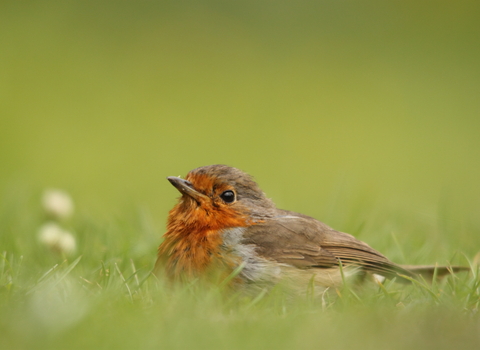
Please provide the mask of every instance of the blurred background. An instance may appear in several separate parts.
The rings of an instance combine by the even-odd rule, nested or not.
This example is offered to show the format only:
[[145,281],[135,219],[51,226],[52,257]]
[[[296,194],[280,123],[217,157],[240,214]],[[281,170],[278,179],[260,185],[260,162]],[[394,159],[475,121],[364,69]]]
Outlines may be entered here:
[[[0,8],[0,193],[6,202],[24,191],[39,197],[44,188],[55,187],[71,192],[79,212],[101,216],[120,215],[126,206],[147,208],[160,231],[179,193],[164,179],[170,175],[183,175],[197,166],[219,163],[235,166],[255,176],[263,190],[281,207],[317,217],[342,230],[361,232],[362,219],[349,224],[348,216],[354,211],[366,221],[379,208],[392,208],[393,212],[403,211],[408,218],[454,211],[461,213],[454,222],[442,221],[438,227],[451,227],[454,242],[458,226],[469,232],[480,227],[480,1],[367,1],[193,1],[42,1],[2,1]],[[479,250],[460,240],[456,246],[467,251]]]

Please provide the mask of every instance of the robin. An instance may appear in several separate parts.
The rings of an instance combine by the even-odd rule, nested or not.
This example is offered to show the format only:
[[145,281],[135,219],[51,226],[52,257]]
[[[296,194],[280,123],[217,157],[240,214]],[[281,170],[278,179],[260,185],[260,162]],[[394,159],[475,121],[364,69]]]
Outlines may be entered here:
[[403,266],[394,263],[368,245],[349,234],[337,231],[312,217],[278,208],[264,193],[250,175],[238,169],[224,165],[211,165],[198,168],[189,172],[185,179],[178,177],[168,177],[169,182],[183,195],[169,213],[166,233],[158,251],[158,257],[155,268],[157,274],[163,271],[172,279],[199,277],[206,274],[214,268],[220,268],[227,272],[237,271],[236,283],[252,285],[273,285],[283,280],[301,289],[306,289],[310,282],[324,288],[341,286],[345,277],[369,273],[407,281],[419,274],[432,276],[435,270],[437,275],[465,269],[461,267]]

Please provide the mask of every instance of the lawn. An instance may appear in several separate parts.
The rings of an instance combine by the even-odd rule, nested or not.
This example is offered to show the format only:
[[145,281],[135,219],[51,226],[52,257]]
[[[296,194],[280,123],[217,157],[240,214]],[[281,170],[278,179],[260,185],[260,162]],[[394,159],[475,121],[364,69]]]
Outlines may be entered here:
[[[480,318],[478,312],[480,300],[480,278],[476,267],[471,272],[450,276],[431,284],[422,281],[409,285],[387,280],[383,285],[372,281],[351,284],[327,292],[321,297],[302,296],[292,297],[279,286],[268,292],[251,296],[226,290],[218,285],[205,285],[199,281],[173,286],[150,274],[154,261],[159,229],[143,211],[125,213],[124,218],[101,222],[77,215],[59,224],[73,232],[77,241],[76,252],[69,255],[52,250],[35,235],[46,219],[40,204],[23,197],[13,208],[4,204],[1,214],[2,258],[0,265],[0,333],[1,349],[128,348],[154,349],[219,348],[237,349],[247,348],[306,349],[322,347],[330,349],[358,348],[419,349],[450,349],[454,347],[477,349],[480,343]],[[409,259],[410,253],[417,261],[464,264],[473,263],[473,257],[461,254],[446,243],[441,244],[444,251],[450,251],[442,261],[427,241],[415,246],[404,244],[396,246],[394,236],[375,248]],[[479,230],[472,232],[472,241],[478,241]],[[390,229],[401,232],[403,227],[399,225]],[[392,221],[401,219],[398,214]]]
[[[242,2],[194,1],[7,1],[0,4],[0,287],[0,349],[132,349],[231,349],[256,348],[295,349],[480,349],[480,280],[476,265],[480,248],[480,69],[480,6],[478,1],[393,2],[371,1],[246,1]],[[354,283],[326,292],[322,297],[290,296],[282,287],[248,296],[198,281],[174,286],[150,274],[169,212],[179,194],[164,178],[186,174],[192,168],[220,162],[249,172],[278,207],[311,215],[338,230],[352,234],[399,264],[471,265],[471,273],[463,273],[430,283],[401,284],[395,281]],[[73,203],[70,213],[59,216],[46,209],[42,199],[48,189],[66,190]]]

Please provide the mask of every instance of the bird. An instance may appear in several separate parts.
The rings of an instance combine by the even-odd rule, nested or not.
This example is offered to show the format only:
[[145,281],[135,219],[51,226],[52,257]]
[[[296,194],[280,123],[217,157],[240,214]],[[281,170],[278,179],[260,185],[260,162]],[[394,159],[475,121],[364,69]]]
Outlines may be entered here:
[[201,278],[215,271],[222,271],[221,276],[235,275],[231,282],[236,288],[248,287],[267,288],[282,283],[289,285],[296,291],[303,291],[312,283],[320,291],[341,286],[346,278],[370,275],[407,282],[422,276],[442,275],[468,269],[460,266],[437,266],[425,265],[417,266],[396,264],[364,242],[349,234],[335,230],[319,220],[303,214],[277,208],[273,201],[262,191],[252,176],[236,168],[220,164],[201,167],[191,170],[185,178],[171,176],[166,179],[182,194],[177,203],[169,212],[166,231],[159,247],[154,272],[157,276],[164,274],[171,281]]

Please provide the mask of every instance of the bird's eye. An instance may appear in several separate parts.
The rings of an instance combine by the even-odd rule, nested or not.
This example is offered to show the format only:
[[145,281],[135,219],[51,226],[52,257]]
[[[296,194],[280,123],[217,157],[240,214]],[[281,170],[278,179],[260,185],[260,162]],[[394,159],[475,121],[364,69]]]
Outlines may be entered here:
[[233,191],[229,190],[225,191],[220,195],[220,196],[222,200],[226,203],[231,203],[235,201],[235,195]]

